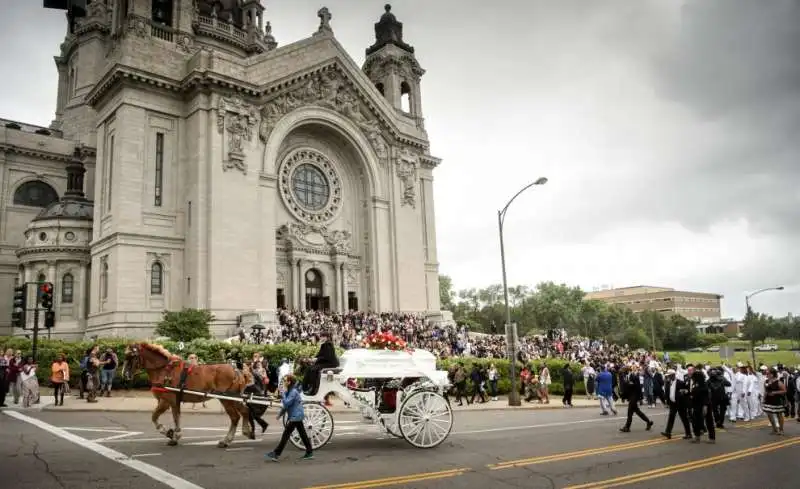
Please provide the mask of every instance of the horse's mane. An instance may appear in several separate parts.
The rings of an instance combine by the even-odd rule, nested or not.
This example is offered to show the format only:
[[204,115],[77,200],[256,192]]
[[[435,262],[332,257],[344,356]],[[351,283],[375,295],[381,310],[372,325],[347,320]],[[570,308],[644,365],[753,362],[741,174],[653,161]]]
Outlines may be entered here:
[[142,347],[160,355],[167,359],[171,359],[174,355],[161,345],[155,344],[145,343],[140,344]]

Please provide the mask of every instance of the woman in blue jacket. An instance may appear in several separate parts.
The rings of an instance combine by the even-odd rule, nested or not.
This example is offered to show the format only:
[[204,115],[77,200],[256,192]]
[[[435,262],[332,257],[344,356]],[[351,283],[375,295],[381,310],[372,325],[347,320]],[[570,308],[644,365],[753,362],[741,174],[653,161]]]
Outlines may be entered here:
[[313,451],[303,423],[304,417],[304,411],[302,399],[302,395],[297,384],[296,378],[292,374],[285,376],[284,381],[286,390],[282,396],[282,407],[276,418],[279,419],[286,413],[288,420],[279,443],[275,450],[266,454],[266,458],[271,461],[277,462],[294,430],[297,430],[306,450],[303,460],[309,460],[313,459]]

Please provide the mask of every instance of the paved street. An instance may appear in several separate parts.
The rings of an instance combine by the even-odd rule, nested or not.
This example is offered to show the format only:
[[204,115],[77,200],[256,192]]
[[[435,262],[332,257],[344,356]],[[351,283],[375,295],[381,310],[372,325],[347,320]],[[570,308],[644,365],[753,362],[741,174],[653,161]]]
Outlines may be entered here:
[[5,411],[0,417],[0,471],[3,475],[2,487],[25,489],[116,487],[196,489],[223,489],[260,484],[289,489],[362,489],[372,487],[400,487],[425,489],[507,487],[591,489],[622,486],[643,489],[725,487],[729,489],[782,489],[796,486],[795,456],[800,446],[800,423],[787,420],[787,437],[771,436],[765,421],[738,426],[719,434],[717,445],[693,445],[679,438],[668,442],[658,435],[665,421],[663,409],[646,410],[657,423],[649,433],[637,419],[630,434],[617,432],[621,421],[600,416],[594,409],[458,412],[456,424],[448,441],[434,450],[420,450],[360,422],[354,414],[336,413],[336,437],[309,462],[297,461],[301,453],[290,446],[280,464],[264,462],[263,453],[273,448],[279,435],[275,422],[261,439],[249,442],[237,434],[237,443],[227,450],[214,446],[226,427],[226,417],[215,415],[185,414],[182,446],[170,447],[154,432],[147,413],[99,412]]

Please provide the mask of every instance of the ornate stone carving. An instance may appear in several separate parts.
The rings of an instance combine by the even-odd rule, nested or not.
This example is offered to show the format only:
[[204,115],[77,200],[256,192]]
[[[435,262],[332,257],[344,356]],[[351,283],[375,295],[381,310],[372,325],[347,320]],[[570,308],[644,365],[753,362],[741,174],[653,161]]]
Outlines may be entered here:
[[133,33],[140,37],[148,37],[150,33],[145,22],[144,18],[136,16],[128,16],[128,31]]
[[165,267],[169,267],[170,261],[170,254],[166,253],[148,252],[147,255],[148,259],[147,264],[148,271],[154,262],[158,262]]
[[86,6],[86,16],[88,20],[97,20],[103,22],[107,21],[109,16],[109,12],[107,7],[104,2],[93,2]]
[[346,271],[346,286],[354,286],[358,285],[359,281],[358,272],[352,268],[348,268]]
[[326,226],[303,223],[289,223],[279,227],[276,233],[276,239],[279,241],[284,241],[290,249],[300,247],[315,250],[321,250],[336,255],[348,255],[352,250],[352,232],[345,230],[329,230]]
[[[329,222],[337,216],[342,206],[342,189],[341,180],[334,166],[325,155],[318,151],[304,147],[291,153],[284,160],[278,169],[278,188],[282,199],[287,208],[296,218],[305,223],[318,225]],[[310,208],[298,200],[293,183],[297,169],[304,165],[310,165],[323,175],[327,186],[327,202],[316,208]]]
[[277,272],[276,279],[276,283],[278,284],[282,284],[282,285],[287,283],[287,274],[285,270],[278,270]]
[[217,117],[218,130],[222,135],[227,130],[228,135],[227,160],[223,161],[223,171],[234,169],[247,173],[243,145],[244,141],[251,141],[256,122],[256,114],[254,109],[243,101],[241,97],[236,96],[229,98],[220,98]]
[[401,205],[415,207],[416,203],[417,170],[418,168],[418,157],[407,148],[403,148],[398,156],[396,160],[397,172],[398,177],[401,179],[402,185]]
[[261,123],[259,129],[259,137],[266,144],[274,127],[283,116],[300,107],[311,105],[317,105],[335,110],[354,122],[362,130],[380,159],[384,162],[388,157],[387,145],[383,137],[380,122],[375,118],[371,118],[366,115],[357,92],[353,87],[349,85],[342,74],[334,70],[330,70],[314,75],[303,84],[268,101],[261,110]]
[[180,51],[189,54],[191,54],[197,51],[193,38],[187,34],[178,34],[176,37],[176,48]]

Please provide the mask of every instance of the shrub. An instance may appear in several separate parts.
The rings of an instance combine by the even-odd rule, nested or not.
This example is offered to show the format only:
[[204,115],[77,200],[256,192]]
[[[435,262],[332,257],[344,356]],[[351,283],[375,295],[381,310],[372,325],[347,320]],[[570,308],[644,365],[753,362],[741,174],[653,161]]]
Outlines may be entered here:
[[205,309],[197,309],[185,308],[180,311],[164,311],[162,320],[157,324],[155,332],[160,336],[165,336],[175,341],[191,341],[197,339],[207,339],[211,337],[209,324],[215,319],[212,313]]
[[[287,343],[275,345],[229,344],[223,341],[199,339],[186,343],[183,351],[178,350],[178,342],[168,341],[160,343],[171,352],[186,357],[190,353],[196,353],[202,363],[220,363],[239,357],[243,359],[250,358],[257,350],[271,363],[278,363],[284,358],[291,360],[316,355],[318,347]],[[125,346],[137,342],[133,340],[109,338],[101,338],[96,341],[68,342],[60,340],[39,340],[37,356],[39,367],[37,374],[41,385],[49,385],[50,366],[59,353],[65,353],[70,367],[71,385],[75,386],[79,384],[80,361],[91,346],[98,345],[102,351],[110,347],[117,353],[121,367],[124,357]],[[12,348],[22,350],[24,355],[31,355],[31,341],[21,337],[0,337],[0,349]],[[134,378],[132,387],[147,387],[149,384],[145,372],[139,371]],[[114,380],[116,384],[121,381],[119,377]]]

